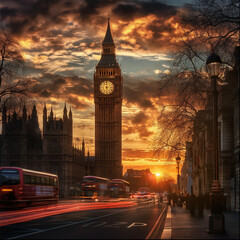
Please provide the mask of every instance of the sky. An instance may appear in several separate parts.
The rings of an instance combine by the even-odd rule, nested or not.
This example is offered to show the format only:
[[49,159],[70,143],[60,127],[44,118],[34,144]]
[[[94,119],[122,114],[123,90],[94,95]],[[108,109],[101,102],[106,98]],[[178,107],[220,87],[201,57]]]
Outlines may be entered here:
[[62,117],[65,101],[69,111],[70,105],[73,113],[73,141],[76,146],[80,145],[83,137],[90,155],[94,155],[94,110],[93,87],[93,75],[101,54],[101,45],[107,29],[107,19],[109,15],[112,35],[116,46],[117,60],[121,67],[123,79],[122,135],[123,168],[125,173],[127,168],[142,169],[150,168],[152,173],[169,174],[176,175],[176,166],[175,159],[167,160],[167,154],[156,155],[153,147],[158,127],[157,120],[159,113],[158,89],[160,76],[169,72],[171,61],[171,49],[170,44],[177,40],[180,29],[179,15],[183,5],[190,2],[186,0],[158,1],[136,0],[128,1],[106,0],[85,1],[73,0],[0,0],[0,19],[3,25],[7,26],[19,43],[25,63],[21,68],[20,74],[28,79],[31,85],[33,101],[37,106],[40,126],[42,129],[42,110],[45,102],[49,113],[52,105],[54,115],[58,118]]

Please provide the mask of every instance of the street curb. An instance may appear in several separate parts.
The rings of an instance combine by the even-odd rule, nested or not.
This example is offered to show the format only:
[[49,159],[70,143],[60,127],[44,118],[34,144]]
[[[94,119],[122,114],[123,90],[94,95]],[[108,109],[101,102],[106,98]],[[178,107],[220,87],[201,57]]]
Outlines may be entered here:
[[167,213],[166,221],[165,224],[163,232],[161,236],[161,239],[171,239],[172,237],[172,223],[171,210],[171,206],[168,206]]
[[164,224],[164,220],[166,216],[167,210],[167,205],[165,205],[162,212],[161,213],[156,222],[154,226],[148,235],[145,239],[159,239],[160,237],[162,227],[163,229]]

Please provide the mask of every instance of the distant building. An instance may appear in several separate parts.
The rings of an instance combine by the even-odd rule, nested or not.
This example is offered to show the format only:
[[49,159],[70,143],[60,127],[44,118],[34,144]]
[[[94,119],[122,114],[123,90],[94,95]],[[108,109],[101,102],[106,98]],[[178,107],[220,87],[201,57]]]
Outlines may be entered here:
[[43,134],[41,134],[38,121],[36,106],[34,104],[31,115],[28,116],[25,105],[21,115],[17,115],[15,111],[13,115],[7,114],[7,110],[4,106],[3,110],[3,114],[1,142],[2,142],[1,153],[1,166],[13,166],[52,173],[59,175],[60,193],[61,198],[69,195],[71,189],[79,185],[83,176],[92,171],[93,162],[90,156],[85,157],[85,144],[83,139],[81,148],[74,147],[72,135],[73,127],[73,122],[71,108],[68,114],[67,113],[66,104],[63,111],[63,118],[58,119],[54,117],[52,108],[48,117],[46,106],[44,106],[43,113]]
[[142,187],[149,187],[151,191],[155,191],[156,179],[155,175],[151,173],[150,169],[137,170],[133,169],[127,169],[127,170],[124,175],[124,179],[126,179],[129,183],[130,181],[130,189],[135,192],[139,190]]
[[213,152],[213,146],[212,117],[211,110],[202,110],[198,112],[194,122],[194,133],[192,137],[192,170],[193,190],[194,194],[198,196],[200,191],[203,194],[209,194],[211,191],[212,182],[214,177],[214,173]]
[[185,192],[191,193],[192,179],[192,142],[186,142],[186,148],[185,157],[181,171],[180,189]]

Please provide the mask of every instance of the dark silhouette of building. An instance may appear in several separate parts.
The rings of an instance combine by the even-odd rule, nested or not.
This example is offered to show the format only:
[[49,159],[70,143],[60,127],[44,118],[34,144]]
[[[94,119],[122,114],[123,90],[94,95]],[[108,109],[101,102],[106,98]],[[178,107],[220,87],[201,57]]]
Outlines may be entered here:
[[[218,87],[218,108],[219,150],[219,178],[224,194],[224,206],[226,210],[239,211],[239,141],[239,82],[240,78],[239,59],[240,46],[234,48],[233,59],[233,69],[227,71],[225,78],[225,84]],[[213,155],[213,140],[212,105],[213,98],[209,93],[208,102],[206,109],[198,111],[197,115],[194,122],[194,132],[191,143],[192,147],[186,149],[187,155],[192,154],[192,168],[193,192],[197,197],[201,191],[207,198],[211,190],[215,167],[214,168]]]
[[155,175],[151,173],[150,169],[144,169],[140,170],[132,169],[127,169],[127,170],[124,175],[124,179],[126,179],[130,184],[130,189],[135,192],[139,190],[140,188],[144,187],[148,188],[152,191],[155,191],[156,183],[156,179]]
[[20,166],[24,168],[29,168],[35,170],[42,169],[42,143],[41,132],[39,127],[36,107],[34,104],[31,114],[27,115],[26,107],[24,105],[21,116],[20,118],[14,109],[13,115],[7,114],[7,110],[5,106],[3,107],[2,120],[2,135],[1,137],[2,141],[1,151],[2,149],[1,160],[1,166]]
[[23,106],[22,114],[16,115],[18,114],[14,111],[13,115],[7,114],[7,110],[4,106],[3,110],[2,131],[1,140],[2,144],[1,149],[1,166],[14,166],[57,174],[59,178],[60,196],[64,197],[68,196],[71,190],[79,185],[83,176],[91,173],[94,163],[89,155],[85,158],[85,143],[83,139],[81,148],[74,147],[72,134],[73,130],[73,122],[71,108],[68,114],[67,112],[66,103],[63,112],[63,118],[55,118],[52,109],[48,117],[47,113],[47,109],[44,105],[43,114],[43,134],[41,134],[38,121],[36,106],[34,104],[31,115],[27,116],[26,106]]
[[115,49],[115,45],[111,33],[109,19],[108,20],[108,25],[106,34],[102,44],[102,54],[94,75],[94,89],[95,111],[95,159],[96,169],[95,174],[99,176],[110,178],[120,178],[122,175],[122,135],[121,131],[122,119],[122,96],[123,80],[121,74],[121,70],[116,60]]
[[212,117],[212,113],[211,115],[212,110],[207,109],[207,110],[199,110],[194,121],[194,133],[192,137],[192,157],[193,155],[192,161],[193,161],[192,165],[193,169],[192,173],[193,183],[193,192],[197,197],[200,191],[204,194],[208,194],[211,190],[212,182],[214,175],[213,152],[213,144]]
[[43,171],[48,171],[52,173],[57,174],[59,178],[60,189],[61,189],[64,197],[67,194],[70,188],[77,185],[81,180],[82,176],[84,176],[85,152],[85,144],[83,139],[82,145],[82,149],[78,149],[73,147],[73,139],[72,135],[73,129],[73,122],[71,108],[68,114],[67,112],[66,103],[63,112],[63,118],[58,119],[54,116],[52,108],[48,117],[47,112],[46,106],[44,106],[43,113]]
[[233,118],[233,122],[234,130],[233,132],[234,142],[233,146],[234,150],[234,159],[235,165],[233,170],[233,174],[234,178],[232,180],[233,186],[234,184],[233,190],[235,193],[232,199],[235,202],[231,205],[234,206],[235,210],[239,212],[240,210],[240,203],[239,199],[240,193],[239,191],[240,187],[240,165],[239,167],[240,161],[239,157],[240,153],[240,112],[239,108],[240,96],[240,59],[240,46],[236,46],[234,51],[233,62],[234,68],[233,70],[235,74],[235,85],[233,93],[233,113],[234,111]]
[[233,210],[239,211],[239,83],[240,79],[239,60],[240,47],[239,46],[234,49],[232,65],[234,66],[232,70],[228,71],[225,78],[226,85],[220,86],[219,91],[219,101],[218,99],[219,107],[219,115],[218,117],[219,123],[219,177],[224,193],[225,204],[227,210]]
[[183,192],[191,194],[192,178],[192,162],[193,164],[192,157],[192,142],[186,142],[186,146],[185,157],[181,171],[181,178],[180,182],[181,186],[180,188]]

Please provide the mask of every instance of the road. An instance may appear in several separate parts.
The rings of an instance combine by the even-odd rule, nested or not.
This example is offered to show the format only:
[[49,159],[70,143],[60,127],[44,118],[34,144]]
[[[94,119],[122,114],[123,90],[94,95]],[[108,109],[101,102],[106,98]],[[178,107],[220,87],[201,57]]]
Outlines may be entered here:
[[[9,224],[6,224],[0,228],[1,239],[146,239],[152,231],[156,225],[156,222],[161,214],[164,207],[153,202],[138,202],[130,201],[100,202],[96,203],[90,202],[86,203],[74,201],[64,202],[62,209],[70,209],[69,213],[65,211],[57,213],[55,207],[51,210],[45,207],[45,210],[38,208],[31,208],[31,213],[26,209],[15,211],[9,211],[9,217],[5,216],[5,220],[9,219]],[[25,222],[11,223],[11,219],[16,219],[23,216],[28,218]],[[30,220],[31,216],[37,216],[44,212],[49,212],[44,217],[37,218]],[[5,212],[1,212],[4,221],[4,214],[8,214]],[[54,212],[52,215],[49,213],[52,211]],[[60,210],[59,205],[57,210]],[[15,212],[19,215],[14,215]]]

